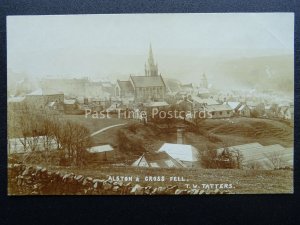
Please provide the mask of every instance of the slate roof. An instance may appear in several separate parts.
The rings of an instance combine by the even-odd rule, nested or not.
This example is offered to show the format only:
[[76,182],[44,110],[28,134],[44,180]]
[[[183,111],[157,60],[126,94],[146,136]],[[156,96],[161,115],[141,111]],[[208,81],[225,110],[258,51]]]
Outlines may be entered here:
[[222,104],[226,105],[225,104],[229,105],[232,109],[237,110],[238,108],[241,104],[240,102],[225,102]]
[[175,94],[182,89],[181,88],[180,82],[174,79],[164,79],[164,81],[166,85],[169,92],[174,92],[174,94]]
[[225,111],[232,111],[232,108],[230,106],[226,105],[207,105],[206,108],[206,110],[210,112]]
[[171,156],[172,158],[177,159],[182,161],[186,161],[191,162],[198,161],[198,152],[196,148],[191,145],[182,144],[178,144],[166,143],[162,145],[162,147],[157,151],[160,152],[165,152]]
[[122,81],[118,80],[118,82],[117,80],[118,84],[122,91],[128,92],[129,93],[134,91],[133,88],[133,87],[130,81]]
[[131,81],[132,80],[135,87],[164,87],[165,85],[164,81],[163,80],[162,76],[130,76]]
[[173,158],[165,152],[157,152],[155,153],[146,153],[144,154],[135,161],[132,165],[133,166],[149,167],[164,168],[168,168],[173,167],[177,168],[184,167],[184,165]]
[[219,103],[215,100],[211,98],[205,98],[205,99],[195,96],[192,97],[193,101],[194,101],[201,104],[205,104],[204,103],[208,105],[219,105]]
[[88,149],[89,152],[92,153],[98,153],[112,151],[114,150],[112,146],[110,145],[102,145],[98,146],[95,146]]

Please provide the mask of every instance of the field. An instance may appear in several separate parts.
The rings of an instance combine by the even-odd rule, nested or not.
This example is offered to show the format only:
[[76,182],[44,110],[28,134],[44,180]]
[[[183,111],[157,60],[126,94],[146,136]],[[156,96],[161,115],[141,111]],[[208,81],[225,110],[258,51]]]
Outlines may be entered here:
[[[79,123],[85,126],[89,129],[91,134],[100,130],[107,127],[119,124],[128,124],[135,123],[136,121],[128,119],[117,118],[117,115],[112,115],[110,119],[94,119],[90,117],[85,118],[85,115],[64,115],[65,119]],[[115,127],[108,130],[98,134],[92,137],[93,143],[93,145],[97,145],[104,144],[108,143],[113,145],[117,142],[116,137],[117,130],[121,128],[119,127]]]
[[[188,185],[202,189],[204,184],[230,184],[234,187],[229,191],[232,193],[244,194],[265,193],[293,193],[293,172],[290,170],[249,170],[227,169],[200,169],[202,168],[184,169],[144,168],[135,168],[128,166],[112,165],[95,162],[88,164],[84,167],[66,167],[58,166],[59,154],[53,152],[50,156],[43,156],[43,152],[38,153],[36,152],[26,159],[27,164],[44,166],[51,170],[55,171],[59,170],[63,173],[74,173],[97,178],[106,179],[110,176],[131,176],[134,178],[139,177],[141,185],[160,186],[177,185],[181,188],[185,188]],[[264,119],[244,118],[233,118],[229,119],[206,120],[201,123],[200,128],[200,132],[193,132],[188,126],[185,135],[185,143],[195,145],[200,151],[210,145],[217,147],[221,146],[225,142],[231,145],[243,144],[253,142],[258,142],[263,145],[280,144],[286,147],[293,147],[293,128],[282,122]],[[66,115],[65,118],[82,124],[86,126],[90,129],[91,133],[116,124],[127,123],[124,126],[111,128],[93,136],[94,144],[101,144],[105,143],[118,144],[118,131],[120,130],[127,134],[128,140],[137,140],[143,144],[147,151],[156,151],[164,142],[176,143],[176,123],[173,124],[173,128],[168,130],[151,125],[146,126],[134,120],[127,120],[115,118],[109,119],[94,119],[76,115]],[[144,177],[150,177],[160,177],[164,176],[165,181],[146,181]],[[132,154],[126,157],[126,161],[128,165],[140,155]],[[13,156],[17,161],[22,161],[22,154]],[[171,181],[169,177],[175,177],[185,181]],[[217,141],[210,139],[211,134],[217,137]],[[121,154],[124,159],[124,152]]]
[[274,120],[255,118],[241,118],[235,118],[216,120],[206,120],[201,124],[201,128],[209,133],[213,133],[226,142],[228,142],[232,145],[235,145],[253,142],[258,142],[263,145],[280,144],[285,147],[293,147],[293,127],[283,122]]

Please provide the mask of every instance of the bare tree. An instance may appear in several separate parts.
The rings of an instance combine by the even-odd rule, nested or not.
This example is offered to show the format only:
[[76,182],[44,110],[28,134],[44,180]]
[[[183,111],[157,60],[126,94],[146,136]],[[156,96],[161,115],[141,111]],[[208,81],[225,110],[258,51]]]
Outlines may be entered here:
[[232,156],[235,161],[236,165],[236,168],[241,169],[243,168],[243,165],[244,157],[240,150],[234,148],[234,149],[231,150]]
[[271,163],[273,167],[273,169],[279,169],[283,167],[284,163],[283,156],[283,152],[279,151],[274,151],[274,152],[266,154],[264,154],[266,157]]

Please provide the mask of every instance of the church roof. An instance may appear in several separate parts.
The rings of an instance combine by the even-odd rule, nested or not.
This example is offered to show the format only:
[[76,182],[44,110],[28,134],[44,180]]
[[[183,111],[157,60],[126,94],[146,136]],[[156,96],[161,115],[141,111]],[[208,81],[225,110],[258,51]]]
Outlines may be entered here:
[[117,81],[119,86],[121,89],[122,90],[126,92],[133,92],[133,88],[131,82],[129,81],[121,81],[119,80]]
[[135,87],[160,87],[165,86],[162,76],[130,76],[130,77],[132,80]]

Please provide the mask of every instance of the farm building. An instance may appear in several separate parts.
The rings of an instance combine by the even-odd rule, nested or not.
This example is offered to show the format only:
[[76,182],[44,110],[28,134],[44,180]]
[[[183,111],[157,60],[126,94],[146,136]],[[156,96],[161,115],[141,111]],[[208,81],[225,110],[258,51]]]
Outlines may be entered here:
[[171,156],[173,158],[180,161],[187,167],[193,167],[198,166],[199,156],[198,150],[194,147],[192,145],[182,144],[178,144],[166,143],[162,145],[162,147],[157,151],[160,152],[164,152]]
[[132,166],[137,167],[144,167],[163,168],[180,168],[185,167],[185,165],[179,161],[173,158],[165,152],[157,152],[155,153],[148,153],[144,154],[135,161],[132,165]]
[[87,149],[88,152],[93,154],[94,158],[94,160],[103,161],[109,161],[114,160],[115,156],[115,152],[113,147],[111,145],[107,144],[105,145],[101,145],[92,147]]

